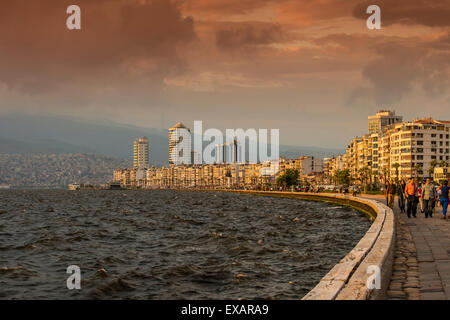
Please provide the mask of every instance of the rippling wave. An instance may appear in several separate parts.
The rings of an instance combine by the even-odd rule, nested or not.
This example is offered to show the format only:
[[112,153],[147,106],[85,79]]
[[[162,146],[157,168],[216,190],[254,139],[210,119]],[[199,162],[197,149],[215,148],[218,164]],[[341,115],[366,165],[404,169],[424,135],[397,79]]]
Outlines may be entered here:
[[[323,203],[291,199],[215,192],[149,191],[84,191],[78,192],[46,190],[0,190],[0,299],[300,299],[359,241],[370,226],[370,220],[356,210]],[[82,290],[71,291],[66,288],[66,270],[69,265],[79,265],[82,273]]]

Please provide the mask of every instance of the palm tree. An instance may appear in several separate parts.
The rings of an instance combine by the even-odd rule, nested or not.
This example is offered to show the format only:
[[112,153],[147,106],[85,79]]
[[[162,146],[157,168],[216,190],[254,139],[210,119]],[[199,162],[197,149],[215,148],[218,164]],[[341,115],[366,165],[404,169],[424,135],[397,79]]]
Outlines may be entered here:
[[400,165],[399,163],[395,163],[394,165],[393,163],[393,168],[395,168],[396,174],[396,182],[398,182],[399,178],[399,169]]
[[448,163],[444,160],[442,160],[439,164],[439,166],[443,168],[448,166]]
[[370,168],[366,166],[367,167],[360,168],[358,171],[358,173],[362,183],[363,183],[365,187],[365,192],[367,188],[367,181],[371,173],[371,169]]
[[429,175],[432,176],[434,172],[434,170],[437,165],[438,164],[436,160],[432,160],[430,163],[430,167],[428,171]]
[[417,177],[419,172],[422,168],[422,166],[418,164],[417,163],[414,167],[414,172],[415,170]]
[[382,170],[384,179],[384,184],[388,183],[387,182],[387,176],[388,170],[387,168],[383,168]]

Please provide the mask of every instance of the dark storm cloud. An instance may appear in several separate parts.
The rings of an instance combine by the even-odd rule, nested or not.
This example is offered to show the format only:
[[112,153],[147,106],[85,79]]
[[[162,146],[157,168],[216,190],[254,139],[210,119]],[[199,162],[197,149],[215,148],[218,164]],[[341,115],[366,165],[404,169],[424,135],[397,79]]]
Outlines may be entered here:
[[238,25],[225,30],[220,30],[216,32],[216,45],[222,49],[233,49],[251,46],[265,45],[282,41],[283,37],[283,33],[280,24],[251,24],[247,23]]
[[377,45],[373,50],[377,53],[379,57],[371,62],[364,68],[363,73],[364,77],[372,83],[374,90],[374,95],[378,104],[389,104],[398,103],[402,98],[411,89],[414,84],[420,85],[428,95],[433,96],[440,95],[446,92],[449,88],[450,70],[450,51],[448,45],[449,34],[434,40],[427,40],[411,38],[400,41],[392,41]]
[[177,46],[192,41],[196,36],[193,29],[193,19],[182,16],[177,5],[170,1],[164,0],[141,1],[129,0],[79,0],[74,2],[82,9],[82,30],[70,31],[66,28],[66,8],[75,1],[56,0],[36,1],[15,0],[2,3],[0,15],[0,80],[12,87],[32,92],[50,89],[59,84],[69,83],[76,80],[85,80],[89,83],[102,82],[108,85],[116,78],[124,80],[128,77],[147,77],[149,82],[159,83],[166,74],[180,72],[185,66],[177,51]]
[[446,0],[376,0],[378,1],[368,0],[369,1],[364,1],[355,6],[353,13],[354,16],[361,19],[367,19],[367,15],[366,10],[369,5],[376,5],[380,6],[382,15],[382,23],[385,27],[393,24],[420,25],[435,27],[450,26],[450,1]]

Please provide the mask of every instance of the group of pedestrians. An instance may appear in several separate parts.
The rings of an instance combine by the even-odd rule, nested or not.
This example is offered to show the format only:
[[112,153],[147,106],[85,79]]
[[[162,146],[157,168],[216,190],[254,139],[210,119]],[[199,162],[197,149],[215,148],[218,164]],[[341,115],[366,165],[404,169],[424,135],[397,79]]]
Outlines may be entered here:
[[393,180],[389,180],[385,187],[385,192],[387,205],[392,208],[394,207],[394,201],[396,194],[398,197],[398,204],[402,213],[406,212],[408,218],[417,217],[417,211],[419,204],[421,212],[425,214],[425,218],[432,217],[435,207],[440,205],[442,208],[442,219],[447,219],[447,209],[449,205],[449,194],[450,188],[446,179],[439,187],[433,186],[431,179],[426,179],[424,183],[420,185],[416,183],[414,178],[411,178],[407,184],[403,178],[398,185]]

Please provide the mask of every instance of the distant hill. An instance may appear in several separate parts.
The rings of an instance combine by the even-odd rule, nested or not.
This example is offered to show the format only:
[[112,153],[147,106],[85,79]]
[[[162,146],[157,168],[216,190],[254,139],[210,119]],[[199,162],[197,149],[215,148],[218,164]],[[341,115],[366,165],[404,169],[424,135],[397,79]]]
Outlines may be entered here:
[[156,165],[162,165],[167,163],[168,143],[167,134],[155,129],[138,127],[113,123],[99,123],[63,117],[41,116],[31,116],[19,114],[0,116],[0,153],[91,153],[131,159],[133,140],[138,137],[147,136],[150,141],[150,155],[152,163]]
[[4,138],[0,137],[0,150],[2,154],[30,153],[94,153],[93,149],[83,146],[79,146],[72,144],[66,143],[53,139],[31,139],[27,142],[28,141],[22,141],[11,139]]
[[[117,158],[132,159],[132,141],[137,137],[148,136],[150,143],[150,159],[152,164],[159,166],[168,164],[168,132],[163,130],[126,125],[110,122],[100,122],[81,120],[68,117],[44,116],[34,116],[19,114],[12,114],[5,116],[0,116],[0,154],[23,153],[45,154],[50,153],[88,153],[111,156]],[[279,154],[288,158],[295,158],[301,155],[308,155],[322,158],[338,154],[344,151],[314,147],[286,146],[281,145]]]
[[71,183],[86,183],[97,184],[106,183],[112,180],[113,176],[113,170],[122,167],[128,167],[132,165],[130,160],[119,159],[107,156],[88,154],[0,154],[0,183],[5,183],[14,186],[66,186]]

